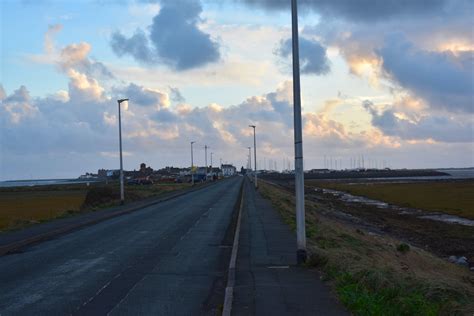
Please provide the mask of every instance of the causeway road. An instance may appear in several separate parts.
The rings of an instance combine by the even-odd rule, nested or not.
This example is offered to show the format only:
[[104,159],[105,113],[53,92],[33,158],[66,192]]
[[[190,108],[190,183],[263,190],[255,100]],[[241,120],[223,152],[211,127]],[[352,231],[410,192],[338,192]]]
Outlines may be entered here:
[[217,315],[222,307],[226,283],[226,275],[231,251],[243,177],[233,177],[193,192],[120,216],[109,219],[25,248],[0,257],[0,315],[197,315]]

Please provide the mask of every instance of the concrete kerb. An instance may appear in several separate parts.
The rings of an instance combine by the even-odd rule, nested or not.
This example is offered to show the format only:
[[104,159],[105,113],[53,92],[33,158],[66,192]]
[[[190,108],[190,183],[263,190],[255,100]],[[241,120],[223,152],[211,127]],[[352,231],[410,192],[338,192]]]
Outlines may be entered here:
[[144,203],[137,202],[137,204],[131,205],[125,209],[109,212],[102,210],[103,216],[86,221],[78,223],[67,225],[63,227],[20,240],[11,243],[6,245],[0,246],[0,256],[2,256],[17,251],[22,248],[53,238],[90,225],[96,224],[105,220],[127,214],[138,210],[147,207],[173,199],[185,195],[205,188],[211,185],[219,182],[219,181],[182,191],[168,196]]
[[225,296],[222,315],[225,316],[230,316],[231,314],[233,298],[233,290],[235,283],[235,272],[239,241],[240,233],[240,228],[242,211],[244,203],[244,187],[245,183],[243,183],[242,186],[240,205],[234,237],[232,250],[231,257],[229,265],[228,273],[227,284],[225,291]]

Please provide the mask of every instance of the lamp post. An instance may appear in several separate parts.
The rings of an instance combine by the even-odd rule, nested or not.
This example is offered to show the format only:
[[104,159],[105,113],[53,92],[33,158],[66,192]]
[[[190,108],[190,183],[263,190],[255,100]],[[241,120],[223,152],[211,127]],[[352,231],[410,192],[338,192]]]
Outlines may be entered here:
[[123,168],[122,147],[122,143],[121,122],[121,103],[130,100],[128,99],[120,99],[116,101],[118,102],[118,107],[119,127],[119,141],[120,161],[120,191],[121,203],[123,206],[124,202],[124,179]]
[[211,157],[210,161],[211,173],[212,180],[214,178],[213,173],[213,152],[210,153],[210,159]]
[[250,170],[252,169],[251,164],[251,147],[247,147],[249,151],[248,158],[248,169]]
[[249,127],[253,128],[254,140],[254,168],[255,172],[254,176],[255,180],[255,188],[257,188],[257,169],[256,152],[256,126],[254,125],[249,125]]
[[194,185],[194,174],[193,157],[193,145],[195,142],[196,141],[191,141],[191,169],[191,175],[192,185]]
[[206,182],[207,180],[208,171],[207,158],[207,149],[209,148],[206,144],[205,146],[205,159],[206,175]]
[[294,109],[294,131],[295,153],[295,184],[296,206],[296,219],[297,241],[297,263],[301,264],[305,262],[307,257],[306,246],[305,223],[304,187],[303,153],[302,132],[301,104],[300,85],[300,77],[299,54],[297,2],[296,0],[291,0],[292,16],[292,46],[293,68],[293,87]]

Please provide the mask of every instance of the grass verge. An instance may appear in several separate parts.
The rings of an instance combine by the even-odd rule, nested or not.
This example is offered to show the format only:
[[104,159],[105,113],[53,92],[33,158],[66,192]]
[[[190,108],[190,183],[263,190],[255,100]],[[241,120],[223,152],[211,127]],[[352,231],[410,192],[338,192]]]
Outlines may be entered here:
[[[325,278],[331,282],[340,300],[356,315],[445,315],[461,314],[471,315],[474,310],[474,276],[465,268],[451,264],[421,249],[410,246],[390,237],[375,235],[323,216],[313,202],[306,200],[306,229],[309,255],[308,266],[320,268]],[[291,193],[269,183],[262,181],[259,189],[263,196],[270,200],[287,224],[293,229],[295,228],[294,199]]]

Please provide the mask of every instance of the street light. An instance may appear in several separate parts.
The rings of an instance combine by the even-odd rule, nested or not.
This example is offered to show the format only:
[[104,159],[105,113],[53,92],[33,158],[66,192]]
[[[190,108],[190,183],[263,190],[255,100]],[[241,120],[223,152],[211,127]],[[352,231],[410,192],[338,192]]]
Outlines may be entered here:
[[294,130],[295,152],[295,184],[296,206],[297,250],[297,263],[300,264],[305,262],[307,257],[306,246],[305,223],[304,189],[303,151],[302,134],[301,102],[300,87],[299,45],[298,40],[298,25],[297,4],[296,0],[291,0],[292,16],[292,46],[293,68],[293,87],[294,109]]
[[249,170],[252,170],[252,155],[250,153],[250,148],[253,148],[251,147],[247,147],[249,150]]
[[206,178],[205,180],[207,181],[208,172],[207,157],[207,149],[209,148],[206,144],[205,147],[205,160],[206,174]]
[[196,141],[191,141],[191,173],[192,181],[192,185],[194,185],[194,174],[193,157],[193,145],[195,142]]
[[211,161],[210,159],[211,174],[212,180],[214,176],[213,173],[213,152],[211,152],[210,155]]
[[249,125],[249,127],[253,128],[254,136],[254,162],[255,176],[254,174],[255,182],[255,188],[257,188],[257,169],[256,152],[256,126],[254,125]]
[[117,100],[118,104],[118,108],[119,126],[119,140],[120,160],[120,191],[121,203],[123,206],[124,202],[124,181],[123,168],[122,147],[121,123],[121,103],[130,100],[128,99],[121,99]]

